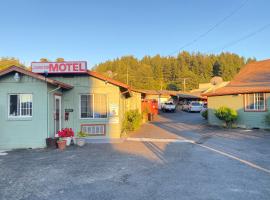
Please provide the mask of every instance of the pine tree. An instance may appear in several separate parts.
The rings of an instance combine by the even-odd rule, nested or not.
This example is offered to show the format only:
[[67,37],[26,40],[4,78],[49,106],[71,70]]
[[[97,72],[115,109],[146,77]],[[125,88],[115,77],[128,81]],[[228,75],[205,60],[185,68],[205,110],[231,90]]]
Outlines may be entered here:
[[218,61],[216,61],[213,66],[213,68],[212,72],[213,76],[221,76],[222,75],[221,66]]
[[238,73],[242,66],[248,62],[252,62],[256,59],[250,58],[246,59],[236,54],[230,53],[222,53],[218,55],[211,54],[191,53],[184,51],[179,53],[176,57],[164,57],[159,55],[153,56],[145,56],[140,60],[132,56],[125,56],[104,62],[94,67],[94,70],[104,74],[113,78],[122,82],[126,83],[128,78],[128,83],[134,87],[140,89],[157,89],[184,90],[183,80],[185,80],[185,89],[188,90],[197,88],[199,83],[209,82],[213,76],[221,76],[225,80],[230,80]]

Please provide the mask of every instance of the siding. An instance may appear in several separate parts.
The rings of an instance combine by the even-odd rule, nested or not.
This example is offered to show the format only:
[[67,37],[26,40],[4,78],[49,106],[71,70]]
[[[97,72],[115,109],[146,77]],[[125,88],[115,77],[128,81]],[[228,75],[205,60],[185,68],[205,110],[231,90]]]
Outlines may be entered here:
[[[223,125],[223,122],[216,118],[214,114],[214,111],[219,108],[219,107],[224,106],[231,108],[237,111],[239,116],[237,121],[236,124],[238,127],[247,128],[270,128],[264,123],[264,118],[267,112],[245,112],[244,109],[244,95],[240,94],[238,95],[230,95],[220,96],[208,97],[208,120],[210,124],[215,125]],[[266,95],[267,102],[266,103],[267,109],[269,109],[270,101],[270,95],[268,92]]]
[[[91,138],[120,138],[120,129],[121,131],[120,123],[114,124],[109,123],[110,119],[109,116],[105,119],[80,119],[80,94],[92,93],[105,94],[107,95],[107,109],[109,112],[109,104],[115,104],[119,105],[120,92],[119,87],[87,75],[87,76],[58,77],[53,77],[53,79],[75,86],[72,90],[63,91],[62,102],[62,128],[69,127],[73,128],[75,132],[79,132],[82,124],[106,124],[106,136],[91,136]],[[67,121],[63,120],[64,118],[64,109],[74,109],[69,115],[69,120]]]
[[[22,74],[20,82],[15,82],[13,78],[14,73],[9,74],[0,78],[0,112],[2,113],[0,116],[0,149],[23,148],[30,148],[45,147],[45,138],[54,136],[54,95],[58,94],[62,95],[61,120],[62,128],[68,127],[73,128],[75,132],[79,132],[82,124],[106,124],[106,136],[90,136],[93,138],[119,138],[121,134],[121,127],[124,114],[127,110],[132,110],[137,109],[141,112],[141,94],[134,91],[132,97],[127,98],[122,95],[119,87],[93,77],[85,76],[52,77],[52,78],[74,86],[74,89],[66,90],[61,89],[55,90],[57,87]],[[89,93],[107,94],[107,102],[108,118],[104,119],[80,119],[80,94],[84,94]],[[8,96],[9,93],[33,93],[33,115],[30,120],[8,119],[8,110],[7,106]],[[112,119],[109,115],[109,108],[111,104],[119,106],[119,122],[115,124],[116,120],[113,124]],[[73,109],[69,116],[69,121],[64,121],[64,113],[65,109]]]
[[[45,147],[45,139],[47,136],[46,115],[47,117],[46,102],[46,84],[36,79],[26,76],[21,75],[21,79],[20,82],[15,82],[13,78],[14,73],[10,73],[12,74],[1,77],[0,82],[0,113],[1,111],[0,120],[0,149],[22,148],[26,148],[30,147],[32,148],[41,147]],[[33,93],[33,109],[32,118],[27,120],[19,119],[8,119],[8,93]]]
[[[119,138],[121,134],[121,127],[124,114],[127,110],[136,109],[141,110],[141,94],[134,92],[131,98],[125,98],[121,93],[119,87],[114,85],[90,76],[76,76],[72,77],[55,77],[55,79],[60,81],[74,86],[72,90],[63,91],[63,96],[62,100],[63,110],[62,116],[64,117],[64,111],[66,108],[70,108],[74,110],[74,111],[70,113],[69,120],[67,121],[62,120],[63,127],[72,127],[77,133],[80,129],[81,124],[106,124],[106,136],[91,136],[91,138]],[[107,119],[80,119],[80,101],[79,96],[84,93],[90,93],[107,94],[107,104],[108,116],[109,114],[109,109],[110,105],[119,105],[119,123],[112,123],[112,119],[109,115]]]

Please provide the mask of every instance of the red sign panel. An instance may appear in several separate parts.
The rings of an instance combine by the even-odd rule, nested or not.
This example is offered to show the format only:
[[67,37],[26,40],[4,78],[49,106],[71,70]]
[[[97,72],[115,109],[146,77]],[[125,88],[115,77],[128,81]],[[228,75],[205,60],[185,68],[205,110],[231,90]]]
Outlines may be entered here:
[[67,61],[63,62],[31,62],[32,72],[39,73],[80,73],[86,73],[87,71],[87,62],[85,61]]

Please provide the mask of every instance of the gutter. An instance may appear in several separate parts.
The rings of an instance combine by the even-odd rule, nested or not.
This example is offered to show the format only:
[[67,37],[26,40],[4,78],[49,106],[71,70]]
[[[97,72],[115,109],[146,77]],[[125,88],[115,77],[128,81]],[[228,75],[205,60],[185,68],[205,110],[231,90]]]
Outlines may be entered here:
[[59,85],[58,87],[50,91],[48,91],[48,94],[53,92],[59,89],[61,89],[61,87]]

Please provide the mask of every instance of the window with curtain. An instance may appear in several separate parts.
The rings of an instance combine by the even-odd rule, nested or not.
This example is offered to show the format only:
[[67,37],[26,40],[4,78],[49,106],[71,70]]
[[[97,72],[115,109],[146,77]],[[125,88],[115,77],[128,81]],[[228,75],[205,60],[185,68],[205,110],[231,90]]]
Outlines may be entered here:
[[9,105],[8,110],[9,108],[8,115],[10,117],[32,117],[32,94],[10,94],[9,97]]
[[82,94],[80,97],[81,105],[81,109],[80,107],[81,113],[81,118],[107,118],[107,95],[103,94]]
[[250,94],[246,94],[245,97],[245,110],[248,111],[264,111],[266,110],[265,105],[266,107],[266,103],[265,94],[263,93],[254,93]]

